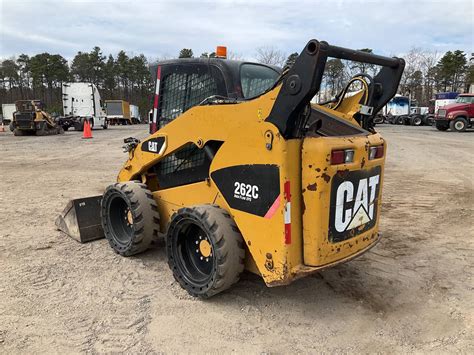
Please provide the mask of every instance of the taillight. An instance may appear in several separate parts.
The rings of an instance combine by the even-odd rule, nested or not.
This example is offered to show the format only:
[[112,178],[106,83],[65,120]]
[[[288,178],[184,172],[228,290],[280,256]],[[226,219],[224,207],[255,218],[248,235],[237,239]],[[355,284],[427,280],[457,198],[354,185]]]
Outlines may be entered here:
[[377,145],[379,146],[374,146],[370,147],[369,154],[369,160],[378,159],[383,157],[384,151],[384,146],[382,145]]
[[331,156],[331,164],[334,165],[342,164],[347,163],[352,163],[354,160],[354,150],[352,149],[348,149],[344,150],[336,150],[332,151]]

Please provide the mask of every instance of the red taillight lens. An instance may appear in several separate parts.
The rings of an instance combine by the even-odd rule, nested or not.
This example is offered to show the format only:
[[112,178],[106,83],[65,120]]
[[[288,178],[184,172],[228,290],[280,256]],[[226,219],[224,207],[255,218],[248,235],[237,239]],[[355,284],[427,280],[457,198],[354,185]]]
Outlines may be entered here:
[[339,150],[337,151],[332,151],[331,158],[331,163],[332,165],[343,164],[344,162],[344,152],[343,150]]
[[334,165],[342,164],[347,163],[352,163],[354,160],[354,150],[350,149],[345,149],[347,150],[335,150],[331,152],[331,164]]
[[384,153],[384,146],[382,145],[378,145],[380,146],[374,146],[370,147],[369,154],[369,160],[378,159],[383,157]]

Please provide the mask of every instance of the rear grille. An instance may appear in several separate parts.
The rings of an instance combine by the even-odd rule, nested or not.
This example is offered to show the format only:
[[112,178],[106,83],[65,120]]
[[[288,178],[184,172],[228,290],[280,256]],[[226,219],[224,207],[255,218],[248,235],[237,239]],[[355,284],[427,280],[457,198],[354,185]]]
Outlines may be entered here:
[[18,120],[17,118],[16,122],[17,126],[21,128],[31,128],[32,126],[32,120]]
[[35,115],[29,112],[24,112],[26,113],[16,113],[14,117],[15,117],[16,125],[20,128],[31,128],[33,122],[34,116]]
[[446,110],[442,109],[439,109],[438,111],[438,115],[436,116],[441,117],[446,117]]

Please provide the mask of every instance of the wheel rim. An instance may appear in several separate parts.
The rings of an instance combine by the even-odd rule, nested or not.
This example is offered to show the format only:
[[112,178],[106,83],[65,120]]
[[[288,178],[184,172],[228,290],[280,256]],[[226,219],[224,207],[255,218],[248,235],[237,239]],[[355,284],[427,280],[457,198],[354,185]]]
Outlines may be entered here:
[[457,130],[462,130],[464,127],[464,123],[462,121],[458,121],[454,123],[456,124],[454,125]]
[[201,227],[191,220],[183,220],[175,231],[175,236],[174,240],[175,252],[177,260],[177,266],[181,273],[188,283],[198,287],[202,287],[207,285],[211,279],[215,268],[215,258],[211,241],[208,236]]
[[415,118],[414,121],[415,125],[420,125],[421,123],[421,119],[419,118]]
[[115,240],[120,244],[125,245],[129,243],[132,238],[134,230],[133,229],[133,216],[129,206],[125,200],[119,195],[116,195],[111,198],[108,205],[108,222],[110,226]]

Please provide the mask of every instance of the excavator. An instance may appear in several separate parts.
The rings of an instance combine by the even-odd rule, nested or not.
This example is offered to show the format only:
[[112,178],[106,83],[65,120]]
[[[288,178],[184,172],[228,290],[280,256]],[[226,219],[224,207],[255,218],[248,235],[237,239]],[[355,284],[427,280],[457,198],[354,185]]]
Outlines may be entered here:
[[[156,69],[156,84],[150,136],[142,140],[131,137],[124,140],[124,150],[129,156],[118,174],[117,181],[106,188],[103,195],[71,201],[56,222],[59,229],[82,242],[105,236],[113,251],[125,257],[144,252],[159,238],[164,238],[169,267],[176,281],[193,297],[208,298],[226,290],[236,283],[244,269],[259,275],[267,286],[287,285],[296,279],[351,260],[370,250],[380,240],[379,225],[384,168],[387,143],[374,129],[374,116],[395,95],[404,67],[403,59],[391,58],[335,46],[313,39],[307,43],[291,67],[283,69],[256,63],[226,60],[218,51],[217,58],[172,60],[159,63]],[[322,80],[328,57],[371,64],[380,70],[373,76],[363,73],[353,76],[341,92],[327,102],[311,103],[322,88]]]

